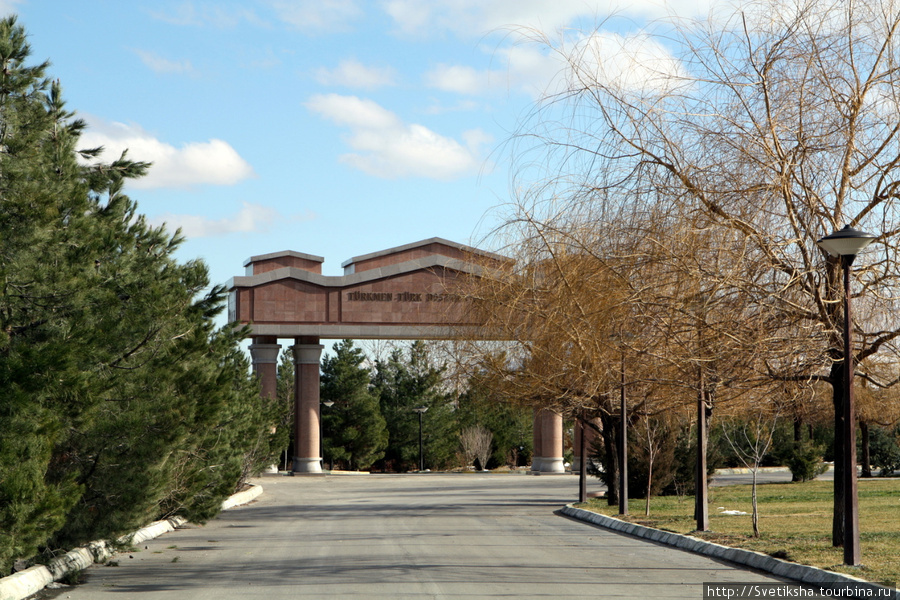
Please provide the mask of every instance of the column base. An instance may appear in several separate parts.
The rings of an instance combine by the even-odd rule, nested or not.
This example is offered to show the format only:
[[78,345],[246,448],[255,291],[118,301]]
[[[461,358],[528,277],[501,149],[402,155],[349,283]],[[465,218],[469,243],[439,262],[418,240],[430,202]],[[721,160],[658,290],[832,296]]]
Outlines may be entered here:
[[322,474],[323,472],[321,466],[321,458],[317,457],[311,458],[307,458],[293,457],[293,467],[292,474]]
[[545,473],[565,473],[565,468],[563,457],[543,457],[540,466],[540,472]]

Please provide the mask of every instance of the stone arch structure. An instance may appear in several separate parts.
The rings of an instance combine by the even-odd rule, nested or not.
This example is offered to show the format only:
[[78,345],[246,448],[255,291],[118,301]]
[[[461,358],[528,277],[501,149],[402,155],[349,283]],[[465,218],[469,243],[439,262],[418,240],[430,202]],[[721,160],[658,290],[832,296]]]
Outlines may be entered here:
[[[327,277],[321,273],[322,257],[291,251],[285,251],[250,257],[244,264],[246,274],[229,280],[229,319],[247,324],[251,327],[251,359],[265,397],[275,397],[277,362],[282,339],[292,339],[295,369],[295,440],[294,473],[321,473],[319,434],[320,405],[319,390],[319,366],[322,350],[321,339],[448,339],[461,328],[478,327],[478,323],[467,323],[462,300],[451,291],[456,280],[465,276],[480,276],[484,263],[509,261],[505,257],[439,238],[430,239],[352,258],[342,264],[344,275]],[[535,418],[535,459],[532,470],[547,472],[563,472],[562,449],[562,418],[547,411],[537,411]]]

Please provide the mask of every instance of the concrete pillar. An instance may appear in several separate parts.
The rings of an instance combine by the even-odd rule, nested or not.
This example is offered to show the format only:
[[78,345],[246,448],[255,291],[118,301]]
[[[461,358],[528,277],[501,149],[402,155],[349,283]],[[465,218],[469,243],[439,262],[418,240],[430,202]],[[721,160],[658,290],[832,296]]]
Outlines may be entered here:
[[277,392],[277,365],[280,348],[275,337],[253,337],[253,342],[249,347],[253,369],[261,383],[261,397],[274,398]]
[[531,471],[534,472],[539,472],[541,469],[542,445],[542,413],[543,409],[538,408],[534,408],[533,413],[533,453]]
[[565,472],[563,456],[563,422],[562,415],[549,409],[542,410],[541,428],[542,446],[542,454],[540,468],[541,473],[561,473]]
[[321,473],[320,440],[320,358],[324,346],[320,345],[318,337],[297,337],[293,347],[295,370],[295,393],[294,397],[295,415],[295,448],[293,462],[293,474]]

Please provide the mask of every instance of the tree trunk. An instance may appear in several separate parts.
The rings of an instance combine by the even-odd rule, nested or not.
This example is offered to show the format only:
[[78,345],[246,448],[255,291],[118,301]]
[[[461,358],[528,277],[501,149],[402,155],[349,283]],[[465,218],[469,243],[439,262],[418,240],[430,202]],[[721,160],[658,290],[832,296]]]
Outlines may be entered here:
[[759,523],[759,517],[757,493],[757,481],[758,465],[756,465],[752,472],[752,517],[753,537],[757,538],[760,536]]
[[871,478],[872,474],[870,460],[869,433],[868,423],[865,421],[859,421],[861,440],[861,451],[862,477]]
[[587,458],[586,427],[586,417],[583,409],[579,421],[580,431],[581,431],[579,448],[580,454],[579,477],[579,502],[584,503],[587,501],[587,488],[586,477],[588,456]]
[[[799,416],[795,416],[793,420],[793,439],[795,444],[799,444],[802,440],[802,427],[803,423],[802,420]],[[796,473],[792,473],[792,482],[797,482],[801,480]]]
[[616,422],[609,414],[601,413],[601,422],[603,431],[604,455],[603,467],[606,471],[607,475],[606,479],[607,487],[607,499],[609,507],[618,505],[619,495],[618,460],[616,428]]
[[701,367],[699,374],[699,387],[697,405],[697,450],[695,492],[695,518],[698,531],[707,531],[709,528],[707,490],[707,445],[708,441],[707,428],[707,411],[706,394],[703,371]]

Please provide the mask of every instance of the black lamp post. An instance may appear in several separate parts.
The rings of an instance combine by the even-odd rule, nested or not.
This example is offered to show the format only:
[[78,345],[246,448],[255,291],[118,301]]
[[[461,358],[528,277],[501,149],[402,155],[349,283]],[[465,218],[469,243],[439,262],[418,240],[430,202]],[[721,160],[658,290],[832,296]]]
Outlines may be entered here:
[[[324,454],[323,450],[324,446],[323,441],[323,416],[320,409],[319,422],[320,462],[323,469],[324,467]],[[323,406],[329,408],[334,405],[334,401],[323,401],[319,403]]]
[[842,229],[818,240],[817,244],[832,256],[841,256],[843,274],[844,310],[843,335],[844,349],[843,378],[842,431],[834,434],[840,435],[843,442],[843,455],[834,459],[841,460],[843,496],[843,533],[844,565],[859,565],[861,556],[859,541],[857,479],[856,464],[856,426],[853,387],[854,368],[853,363],[851,303],[850,283],[851,267],[857,254],[872,242],[876,236],[852,228],[848,225]]
[[413,409],[414,412],[418,413],[419,417],[419,472],[424,471],[424,459],[423,450],[422,431],[423,415],[428,409],[427,405],[422,407],[418,407]]
[[619,452],[620,466],[619,489],[619,515],[628,515],[628,442],[627,440],[628,432],[626,389],[625,354],[623,350],[622,355],[621,368],[620,421],[620,443]]

